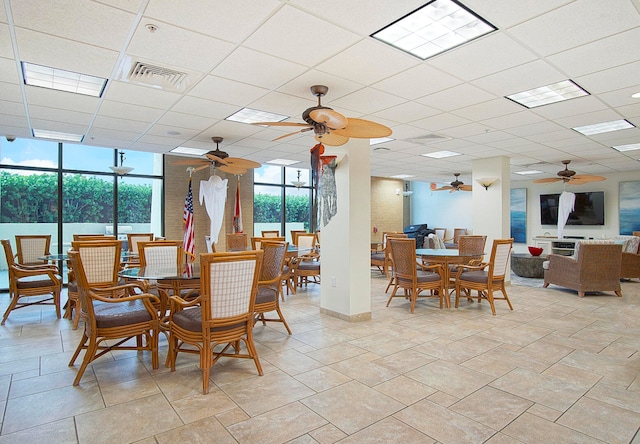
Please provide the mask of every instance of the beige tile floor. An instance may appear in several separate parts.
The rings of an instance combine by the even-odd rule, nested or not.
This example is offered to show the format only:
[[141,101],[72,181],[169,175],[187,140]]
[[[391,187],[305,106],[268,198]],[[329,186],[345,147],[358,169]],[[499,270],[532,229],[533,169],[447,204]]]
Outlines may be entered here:
[[[0,443],[50,443],[210,443],[453,443],[640,443],[640,281],[623,282],[623,299],[609,294],[590,295],[580,300],[574,292],[557,288],[539,289],[539,282],[514,279],[509,291],[515,309],[511,313],[504,302],[498,302],[497,316],[492,316],[487,303],[462,303],[459,309],[438,309],[436,299],[420,302],[412,316],[406,302],[398,298],[386,309],[385,280],[372,273],[372,320],[351,324],[319,313],[319,289],[314,285],[288,298],[282,309],[295,334],[288,336],[281,324],[255,327],[255,337],[265,376],[259,377],[251,361],[224,361],[213,367],[211,393],[201,395],[201,375],[194,356],[180,356],[175,374],[163,367],[153,371],[147,353],[121,352],[105,356],[88,369],[79,387],[71,386],[77,369],[66,366],[81,332],[72,330],[68,320],[56,320],[51,307],[15,311],[0,332]],[[9,296],[0,293],[0,308],[4,311]],[[161,341],[161,361],[166,355],[166,339]]]

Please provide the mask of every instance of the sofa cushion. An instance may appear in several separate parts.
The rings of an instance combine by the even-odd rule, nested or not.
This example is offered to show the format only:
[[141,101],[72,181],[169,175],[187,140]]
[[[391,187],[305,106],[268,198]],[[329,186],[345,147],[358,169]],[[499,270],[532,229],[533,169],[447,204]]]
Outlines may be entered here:
[[574,251],[573,258],[578,258],[578,256],[580,245],[585,244],[610,244],[615,243],[615,241],[611,239],[600,239],[596,240],[582,240],[578,242],[576,242]]
[[638,250],[640,246],[640,237],[637,236],[633,236],[625,241],[623,248],[623,252],[638,254]]

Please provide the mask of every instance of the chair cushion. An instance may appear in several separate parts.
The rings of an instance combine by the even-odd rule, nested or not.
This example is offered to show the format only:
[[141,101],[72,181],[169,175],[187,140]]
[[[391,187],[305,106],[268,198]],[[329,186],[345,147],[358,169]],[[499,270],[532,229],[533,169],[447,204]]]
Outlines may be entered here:
[[[16,283],[18,289],[29,289],[54,286],[56,284],[46,275],[39,275],[37,276],[32,276],[19,278]],[[59,279],[61,277],[57,276]]]
[[258,287],[258,292],[256,298],[255,305],[264,303],[273,302],[277,300],[278,294],[278,287],[274,286],[268,286],[262,285]]
[[485,271],[472,271],[462,272],[459,279],[463,281],[467,281],[477,283],[483,283],[487,282],[488,277],[488,273]]
[[106,303],[94,304],[94,308],[96,320],[96,324],[98,328],[108,328],[145,322],[149,322],[152,318],[141,300],[135,300],[126,302],[112,303]]
[[[435,282],[440,280],[440,276],[438,273],[419,271],[417,273],[417,283]],[[404,283],[411,282],[411,280],[402,277],[398,277],[398,281]]]
[[544,270],[548,270],[549,268],[550,262],[548,259],[547,261],[543,261],[543,262],[542,266]]
[[301,271],[315,271],[320,269],[320,262],[318,261],[303,261],[299,263],[298,270]]
[[[200,306],[179,311],[172,316],[172,322],[183,329],[190,331],[197,332],[202,331],[202,319],[201,308]],[[230,326],[213,328],[209,330],[213,331],[211,332],[228,330],[241,327],[246,323],[239,323]]]

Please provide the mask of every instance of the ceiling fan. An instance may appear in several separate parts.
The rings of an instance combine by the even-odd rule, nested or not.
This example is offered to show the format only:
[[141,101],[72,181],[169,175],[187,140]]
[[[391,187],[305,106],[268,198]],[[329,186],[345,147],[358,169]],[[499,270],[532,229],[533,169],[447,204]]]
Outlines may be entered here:
[[392,130],[384,125],[358,118],[348,118],[330,108],[321,105],[321,98],[328,92],[328,87],[323,85],[315,85],[310,87],[311,93],[318,98],[318,105],[307,109],[302,113],[302,119],[307,123],[283,122],[258,122],[252,124],[267,126],[285,126],[304,127],[299,130],[279,137],[273,140],[279,140],[289,136],[308,131],[313,130],[317,141],[330,146],[339,146],[344,144],[351,138],[379,138],[391,135]]
[[195,167],[194,172],[207,168],[212,165],[216,168],[226,173],[233,174],[244,174],[249,169],[259,168],[261,164],[250,160],[239,158],[229,157],[229,154],[219,149],[219,144],[223,141],[223,137],[212,137],[213,142],[216,144],[216,149],[205,154],[206,159],[191,159],[179,160],[171,163],[178,165],[201,165]]
[[565,183],[577,185],[585,184],[589,182],[602,181],[606,180],[606,178],[601,176],[587,175],[577,175],[575,171],[568,169],[568,164],[572,161],[568,160],[563,160],[562,162],[565,166],[564,170],[559,171],[557,174],[558,177],[554,177],[538,179],[533,181],[533,183],[547,183],[561,181]]
[[449,192],[462,191],[472,191],[472,186],[466,185],[461,181],[459,179],[460,173],[454,173],[455,179],[449,185],[438,188],[434,188],[433,191],[438,191],[449,190]]

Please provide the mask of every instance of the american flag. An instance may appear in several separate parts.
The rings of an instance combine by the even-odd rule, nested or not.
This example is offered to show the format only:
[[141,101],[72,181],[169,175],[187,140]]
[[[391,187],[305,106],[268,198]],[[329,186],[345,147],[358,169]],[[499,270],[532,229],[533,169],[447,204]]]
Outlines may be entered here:
[[235,197],[235,207],[233,221],[233,233],[243,233],[242,214],[240,200],[240,195],[239,178],[237,182],[237,187]]
[[189,180],[188,192],[185,200],[183,216],[183,221],[185,225],[183,245],[185,251],[191,258],[195,258],[195,249],[194,226],[194,217],[193,198],[191,177]]

